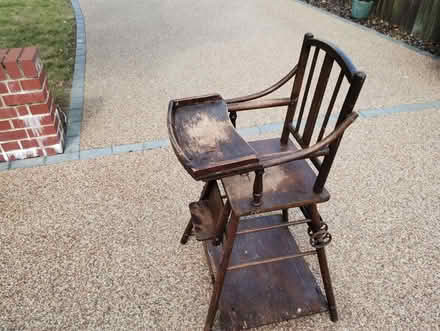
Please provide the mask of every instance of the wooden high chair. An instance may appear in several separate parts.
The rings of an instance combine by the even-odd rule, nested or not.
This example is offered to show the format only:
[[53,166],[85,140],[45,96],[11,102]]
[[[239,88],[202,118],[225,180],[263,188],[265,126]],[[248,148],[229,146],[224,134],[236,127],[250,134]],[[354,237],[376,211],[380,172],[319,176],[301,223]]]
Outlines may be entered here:
[[[366,76],[363,72],[359,72],[343,52],[330,43],[314,38],[312,34],[305,34],[298,65],[277,83],[262,92],[243,97],[225,100],[218,94],[170,101],[168,123],[170,141],[179,161],[194,179],[206,181],[199,200],[190,204],[191,217],[180,243],[185,244],[192,233],[203,243],[214,286],[204,330],[211,329],[220,303],[220,325],[227,329],[243,329],[281,321],[328,310],[332,321],[337,321],[338,317],[325,250],[332,238],[317,209],[317,204],[329,201],[330,195],[324,186],[345,130],[358,116],[353,110]],[[288,106],[281,137],[247,142],[235,130],[237,112],[278,106]],[[306,223],[312,249],[301,252],[287,227]],[[308,255],[317,255],[324,287],[326,299],[304,260]],[[339,70],[336,83],[323,116],[318,117],[332,69]],[[295,76],[290,98],[257,100],[280,88]],[[325,56],[316,82],[308,113],[305,108],[320,53]],[[349,86],[341,108],[333,110],[344,79]],[[305,217],[299,220],[288,220],[288,208],[299,208]],[[331,117],[336,119],[335,128],[326,136],[326,131]],[[224,189],[223,196],[219,187],[220,181]],[[310,61],[310,68],[306,74],[306,65]],[[307,74],[305,88],[302,82]],[[299,100],[301,90],[303,98]],[[315,172],[307,161],[313,165]]]

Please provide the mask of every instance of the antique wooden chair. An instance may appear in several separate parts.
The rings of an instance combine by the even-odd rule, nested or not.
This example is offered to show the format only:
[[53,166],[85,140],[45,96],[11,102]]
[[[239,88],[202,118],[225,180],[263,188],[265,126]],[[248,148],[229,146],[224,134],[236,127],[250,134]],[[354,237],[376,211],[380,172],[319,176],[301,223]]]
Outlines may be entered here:
[[[194,178],[206,182],[199,201],[190,204],[191,218],[180,242],[185,244],[192,232],[203,241],[214,288],[204,330],[211,329],[220,302],[221,314],[220,319],[224,327],[238,329],[261,325],[328,310],[332,321],[337,321],[338,316],[324,247],[331,241],[331,236],[317,209],[317,204],[329,200],[330,196],[324,186],[344,132],[357,116],[353,110],[366,76],[363,72],[359,72],[341,50],[329,43],[315,38],[306,33],[297,66],[276,84],[261,92],[247,96],[226,100],[216,95],[170,101],[168,124],[171,144],[180,162]],[[247,143],[235,130],[237,112],[280,106],[288,106],[281,138],[259,140]],[[312,250],[300,251],[287,227],[307,223]],[[319,287],[302,257],[315,254],[318,259],[327,302],[323,298]],[[283,86],[294,76],[291,97],[285,98],[258,100]],[[324,57],[307,115],[307,101],[320,52]],[[340,109],[333,110],[344,79],[349,84]],[[305,219],[288,221],[288,208],[300,208]],[[335,66],[340,71],[333,91],[327,88],[330,75]],[[331,96],[323,116],[319,116],[322,101],[327,90]],[[334,130],[325,135],[330,118],[336,118]],[[303,84],[310,55],[313,51],[304,90]],[[239,223],[240,218],[265,213],[265,216],[254,216]],[[223,184],[224,195],[219,188],[219,181]],[[278,210],[280,214],[266,214]]]

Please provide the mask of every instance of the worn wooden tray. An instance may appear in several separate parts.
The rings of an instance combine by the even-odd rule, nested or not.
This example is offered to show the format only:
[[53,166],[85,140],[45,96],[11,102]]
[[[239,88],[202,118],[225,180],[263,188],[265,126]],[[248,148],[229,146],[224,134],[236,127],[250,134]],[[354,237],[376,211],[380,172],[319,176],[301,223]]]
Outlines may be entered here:
[[170,101],[168,116],[168,128],[171,144],[179,160],[187,171],[197,180],[205,179],[218,173],[220,177],[235,169],[249,165],[258,165],[258,160],[253,149],[236,131],[229,120],[227,105],[219,94],[200,97],[176,100]]
[[[242,269],[232,270],[227,273],[219,304],[220,318],[220,325],[222,329],[233,330],[245,329],[278,322],[312,314],[327,311],[327,303],[315,278],[302,257],[268,264],[262,264]],[[298,253],[298,247],[290,231],[286,228],[278,228],[273,230],[237,236],[233,248],[230,265],[283,255]],[[281,215],[270,215],[242,221],[239,226],[239,231],[258,226],[279,224],[281,220]],[[221,246],[214,246],[210,243],[206,242],[208,257],[214,264],[213,270],[217,269],[221,255]]]

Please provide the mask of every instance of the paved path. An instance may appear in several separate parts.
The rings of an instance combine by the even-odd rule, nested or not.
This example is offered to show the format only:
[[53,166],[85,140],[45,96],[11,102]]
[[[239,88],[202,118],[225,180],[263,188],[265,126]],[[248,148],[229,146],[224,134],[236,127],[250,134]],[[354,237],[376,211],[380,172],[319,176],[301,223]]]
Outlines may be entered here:
[[[197,198],[201,186],[192,181],[179,165],[170,149],[117,155],[93,160],[76,161],[32,169],[19,169],[0,173],[1,197],[2,220],[0,224],[0,327],[15,329],[49,329],[194,330],[202,325],[206,314],[210,291],[209,274],[204,264],[202,248],[195,240],[181,247],[178,240],[188,219],[187,202]],[[341,319],[336,325],[324,314],[292,321],[262,330],[395,330],[434,330],[438,328],[440,301],[438,290],[440,263],[439,197],[440,178],[438,174],[440,110],[435,110],[360,120],[348,131],[328,187],[334,199],[320,208],[335,238],[329,248],[329,258]]]
[[[186,246],[179,246],[179,238],[188,218],[187,203],[197,198],[201,187],[183,171],[170,148],[119,154],[96,158],[97,151],[83,149],[101,146],[106,150],[116,151],[110,146],[166,138],[165,125],[166,104],[169,98],[218,91],[228,96],[253,91],[278,78],[296,60],[302,32],[309,30],[339,43],[369,75],[367,89],[361,101],[361,108],[387,107],[388,112],[369,110],[347,132],[328,184],[333,199],[321,209],[335,239],[329,247],[329,258],[341,320],[335,325],[323,314],[287,322],[261,330],[345,330],[438,329],[440,298],[438,291],[440,263],[440,229],[434,225],[440,220],[439,176],[437,164],[440,157],[440,104],[433,103],[439,82],[438,62],[293,1],[250,2],[131,1],[130,6],[120,0],[81,1],[86,19],[88,46],[85,119],[81,135],[83,159],[54,165],[0,172],[0,211],[0,329],[55,329],[194,330],[203,325],[210,293],[210,283],[199,243],[192,241]],[[280,118],[267,115],[257,121],[251,117],[239,117],[243,127],[277,122]],[[247,135],[275,135],[276,126],[265,125],[266,130],[247,130]],[[211,12],[213,18],[204,21],[206,12]],[[395,105],[426,102],[403,107]]]
[[[292,0],[265,0],[223,1],[210,0],[160,1],[130,0],[130,5],[118,0],[81,1],[81,5],[85,16],[88,47],[85,106],[85,114],[81,134],[81,148],[93,148],[125,143],[137,143],[149,140],[166,138],[166,114],[168,101],[172,98],[219,92],[225,97],[237,96],[263,89],[286,74],[296,63],[304,32],[313,32],[315,36],[333,41],[351,56],[358,68],[368,73],[368,78],[359,103],[360,109],[392,106],[440,99],[440,63],[365,30]],[[269,111],[258,116],[253,114],[241,116],[241,126],[249,126],[282,120],[282,112]]]

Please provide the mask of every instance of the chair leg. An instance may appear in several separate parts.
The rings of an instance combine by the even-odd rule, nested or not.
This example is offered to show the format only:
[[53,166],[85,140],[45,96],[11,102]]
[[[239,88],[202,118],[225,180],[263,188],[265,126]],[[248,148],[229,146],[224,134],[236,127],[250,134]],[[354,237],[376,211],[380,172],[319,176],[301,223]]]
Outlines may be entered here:
[[[320,267],[321,274],[328,303],[329,308],[329,312],[331,321],[336,322],[338,319],[338,315],[337,311],[335,298],[332,287],[330,274],[327,261],[325,249],[324,247],[316,248]],[[318,212],[316,204],[315,204],[306,209],[309,211],[312,219],[311,224],[312,231],[315,232],[319,231],[321,227],[321,218]]]
[[221,294],[227,270],[229,264],[229,260],[231,255],[238,226],[239,218],[232,213],[231,219],[228,225],[228,235],[224,243],[224,250],[222,259],[220,264],[215,278],[215,282],[213,292],[205,324],[204,330],[208,331],[212,328],[218,307],[219,301]]
[[187,225],[180,241],[180,242],[182,245],[186,244],[192,231],[193,227],[193,225],[191,219],[190,219]]
[[216,225],[216,236],[214,240],[213,241],[213,245],[218,246],[223,240],[223,236],[225,232],[226,227],[231,211],[231,206],[229,200],[227,200],[225,205],[224,206],[221,214],[217,224]]
[[288,209],[283,209],[282,212],[282,221],[284,222],[288,222]]

